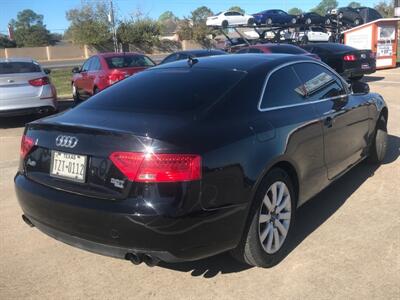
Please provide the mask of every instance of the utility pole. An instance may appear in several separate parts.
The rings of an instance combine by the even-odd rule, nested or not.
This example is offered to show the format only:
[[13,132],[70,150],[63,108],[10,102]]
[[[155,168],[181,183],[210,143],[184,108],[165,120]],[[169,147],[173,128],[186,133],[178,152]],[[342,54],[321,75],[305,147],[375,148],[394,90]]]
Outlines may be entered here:
[[113,1],[111,0],[110,1],[110,11],[108,17],[109,17],[109,21],[111,24],[112,28],[113,44],[114,48],[114,52],[118,52],[118,45],[116,31],[114,15]]

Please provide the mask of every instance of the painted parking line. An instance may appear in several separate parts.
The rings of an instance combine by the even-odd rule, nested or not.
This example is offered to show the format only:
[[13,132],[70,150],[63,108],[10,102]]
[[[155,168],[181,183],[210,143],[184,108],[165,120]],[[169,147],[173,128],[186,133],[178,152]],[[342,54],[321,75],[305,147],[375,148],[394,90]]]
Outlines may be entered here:
[[384,83],[391,84],[400,84],[400,81],[389,81],[384,80],[380,81],[372,81],[367,83],[370,84],[386,84]]

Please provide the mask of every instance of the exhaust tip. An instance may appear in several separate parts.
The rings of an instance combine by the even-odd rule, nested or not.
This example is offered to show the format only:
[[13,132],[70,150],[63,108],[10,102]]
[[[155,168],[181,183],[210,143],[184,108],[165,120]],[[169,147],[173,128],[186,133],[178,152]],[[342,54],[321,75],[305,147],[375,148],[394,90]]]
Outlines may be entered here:
[[152,267],[157,266],[160,261],[159,259],[150,255],[146,254],[143,255],[143,260],[147,266]]
[[139,255],[135,253],[127,253],[125,257],[126,259],[131,261],[134,265],[138,265],[142,263],[143,261],[140,255]]
[[30,227],[34,227],[35,225],[24,215],[22,215],[22,218],[25,223]]

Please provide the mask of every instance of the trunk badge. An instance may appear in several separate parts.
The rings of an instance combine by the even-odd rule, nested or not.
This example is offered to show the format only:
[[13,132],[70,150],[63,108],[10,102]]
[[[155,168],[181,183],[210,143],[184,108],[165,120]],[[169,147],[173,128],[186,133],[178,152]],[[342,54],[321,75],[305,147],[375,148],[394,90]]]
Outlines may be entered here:
[[60,135],[56,137],[56,142],[55,140],[56,146],[70,148],[74,148],[77,144],[79,140],[76,137],[72,136],[70,136]]

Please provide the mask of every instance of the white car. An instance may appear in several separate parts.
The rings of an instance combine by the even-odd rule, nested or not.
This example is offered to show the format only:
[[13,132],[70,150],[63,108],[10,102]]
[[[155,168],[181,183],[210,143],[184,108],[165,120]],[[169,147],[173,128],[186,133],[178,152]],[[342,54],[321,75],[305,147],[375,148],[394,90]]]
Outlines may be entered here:
[[224,11],[226,12],[221,12],[213,16],[207,18],[206,24],[209,26],[219,26],[226,27],[230,25],[250,25],[254,24],[254,17],[251,15],[249,15],[234,11]]
[[316,42],[328,42],[330,39],[330,34],[326,32],[323,28],[314,26],[310,26],[309,30],[299,32],[298,35],[298,41],[303,42],[301,43]]

